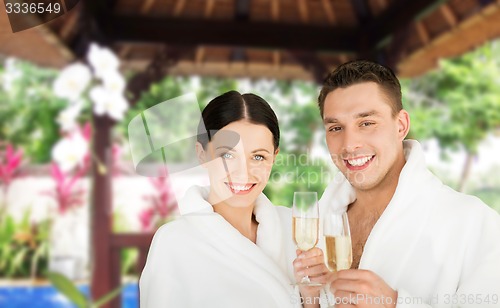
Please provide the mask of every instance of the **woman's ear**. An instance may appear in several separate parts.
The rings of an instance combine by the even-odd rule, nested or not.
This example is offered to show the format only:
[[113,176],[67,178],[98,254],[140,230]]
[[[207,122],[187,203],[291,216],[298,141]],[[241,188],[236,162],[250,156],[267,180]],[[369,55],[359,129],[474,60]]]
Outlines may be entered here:
[[200,164],[201,165],[203,165],[207,160],[206,154],[207,156],[207,154],[202,145],[200,142],[196,142],[195,147],[197,155],[198,160]]
[[273,164],[274,163],[278,154],[280,150],[279,147],[275,150],[273,160]]
[[410,118],[409,113],[405,110],[403,109],[399,111],[398,118],[398,134],[401,140],[401,141],[405,139],[409,132],[410,128]]

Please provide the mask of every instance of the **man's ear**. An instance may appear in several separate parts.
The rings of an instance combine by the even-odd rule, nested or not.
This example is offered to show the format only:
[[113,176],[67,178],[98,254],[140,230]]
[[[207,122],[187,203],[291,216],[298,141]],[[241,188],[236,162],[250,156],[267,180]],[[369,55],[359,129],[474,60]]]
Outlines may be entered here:
[[410,118],[409,114],[406,110],[402,109],[400,111],[397,116],[398,124],[398,134],[402,142],[405,139],[409,132],[410,128]]
[[201,165],[203,166],[207,161],[207,153],[200,142],[196,142],[195,147],[197,155],[198,160],[200,164]]

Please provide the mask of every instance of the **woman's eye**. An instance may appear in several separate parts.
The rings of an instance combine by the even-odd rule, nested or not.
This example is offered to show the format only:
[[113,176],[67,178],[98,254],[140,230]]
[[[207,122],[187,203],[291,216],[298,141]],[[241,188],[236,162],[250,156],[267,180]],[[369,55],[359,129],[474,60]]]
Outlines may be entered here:
[[265,160],[265,158],[261,155],[255,155],[254,158],[254,160],[261,161]]
[[225,159],[229,159],[233,158],[233,155],[229,153],[225,153],[220,156]]

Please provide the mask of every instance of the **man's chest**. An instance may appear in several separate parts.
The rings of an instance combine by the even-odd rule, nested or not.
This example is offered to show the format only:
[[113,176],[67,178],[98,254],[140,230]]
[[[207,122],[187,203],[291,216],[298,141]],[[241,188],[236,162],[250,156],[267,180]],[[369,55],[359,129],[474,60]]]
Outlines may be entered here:
[[351,232],[352,245],[353,255],[353,262],[351,268],[355,269],[359,268],[360,261],[364,250],[365,245],[370,234],[380,215],[365,215],[363,216],[357,216],[349,217],[349,220]]

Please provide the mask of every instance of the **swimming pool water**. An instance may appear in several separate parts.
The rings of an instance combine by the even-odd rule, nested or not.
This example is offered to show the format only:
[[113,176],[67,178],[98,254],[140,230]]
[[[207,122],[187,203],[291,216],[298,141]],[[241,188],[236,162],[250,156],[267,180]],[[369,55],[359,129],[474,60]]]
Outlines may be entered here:
[[[38,286],[34,287],[28,286],[18,286],[8,287],[2,286],[0,289],[0,308],[71,308],[75,307],[65,296],[60,293],[52,286]],[[137,284],[127,284],[122,292],[122,308],[135,308],[139,307],[138,302],[138,288]],[[85,294],[89,294],[89,286],[82,286],[78,288]]]

